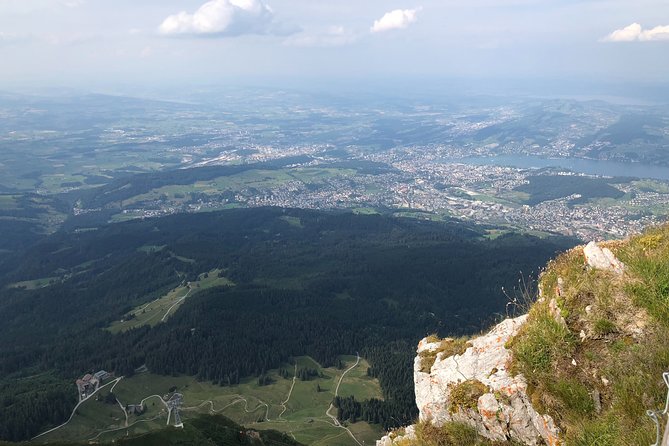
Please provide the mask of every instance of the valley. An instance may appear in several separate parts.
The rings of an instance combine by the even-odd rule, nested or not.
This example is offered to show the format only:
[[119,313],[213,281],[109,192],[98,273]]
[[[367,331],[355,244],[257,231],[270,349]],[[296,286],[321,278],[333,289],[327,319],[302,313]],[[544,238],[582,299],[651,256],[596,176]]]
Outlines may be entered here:
[[0,0],[0,446],[632,446],[669,443],[669,196],[669,0],[476,0],[472,1],[234,0]]
[[225,95],[170,101],[97,95],[69,98],[0,98],[0,188],[0,315],[3,319],[0,337],[0,439],[49,444],[76,442],[125,442],[147,435],[199,435],[199,431],[251,429],[252,436],[272,435],[310,445],[370,445],[385,431],[412,423],[417,415],[411,369],[417,340],[427,335],[460,336],[475,333],[521,310],[516,303],[534,297],[537,277],[546,261],[583,240],[626,237],[669,218],[668,113],[665,106],[632,106],[566,99],[443,98],[419,97],[404,105],[379,98],[345,98],[326,108],[319,96],[272,96],[251,89]]
[[[341,396],[355,396],[359,399],[382,398],[381,390],[377,380],[367,376],[368,363],[363,359],[358,360],[355,356],[340,357],[344,369],[324,368],[310,357],[296,357],[293,364],[285,364],[282,368],[267,371],[268,384],[259,385],[257,378],[247,378],[234,387],[222,387],[199,381],[187,376],[177,377],[162,376],[144,372],[111,381],[95,395],[84,402],[66,425],[33,439],[35,443],[50,443],[60,441],[93,441],[108,442],[130,435],[137,435],[165,427],[167,419],[166,401],[175,391],[184,396],[180,411],[181,420],[186,424],[197,414],[222,414],[244,426],[261,430],[271,429],[286,432],[302,444],[342,445],[370,444],[383,433],[379,426],[358,422],[340,427],[339,422],[329,416],[330,404],[336,393]],[[297,375],[297,370],[314,369],[318,375],[302,381]],[[143,407],[141,413],[128,413],[127,406]],[[114,396],[107,403],[109,392]]]
[[[167,401],[176,390],[183,398],[182,422],[214,411],[252,428],[292,432],[300,442],[313,443],[322,437],[344,444],[356,444],[348,430],[359,440],[370,441],[382,431],[412,421],[416,414],[412,387],[411,366],[415,339],[428,333],[468,333],[476,331],[507,312],[508,293],[518,289],[519,271],[526,271],[527,277],[555,253],[576,243],[570,238],[501,232],[453,220],[433,221],[376,213],[267,208],[176,215],[97,226],[96,230],[54,233],[25,252],[0,263],[1,312],[7,320],[0,332],[0,397],[6,402],[0,413],[6,423],[0,427],[0,437],[25,441],[72,420],[44,437],[55,440],[86,440],[100,435],[105,441],[124,436],[126,416],[131,434],[152,431],[168,422],[163,403],[155,397],[145,401],[146,412],[138,416],[128,413],[130,407],[155,394]],[[85,400],[72,416],[77,401],[76,379],[105,370],[114,375],[91,397]],[[340,380],[338,396],[359,409],[354,420],[339,418],[335,394]],[[37,278],[55,278],[44,285]],[[360,357],[342,355],[359,351]],[[114,396],[106,397],[112,385]]]

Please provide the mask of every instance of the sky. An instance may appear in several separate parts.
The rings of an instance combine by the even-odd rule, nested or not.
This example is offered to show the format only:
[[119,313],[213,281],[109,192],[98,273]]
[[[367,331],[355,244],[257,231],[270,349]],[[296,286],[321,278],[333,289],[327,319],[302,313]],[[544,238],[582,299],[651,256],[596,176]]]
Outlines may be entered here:
[[0,0],[0,88],[24,84],[59,86],[131,84],[180,86],[242,82],[372,82],[396,79],[418,83],[426,79],[461,78],[536,80],[584,79],[590,82],[661,82],[669,79],[669,0],[213,0]]

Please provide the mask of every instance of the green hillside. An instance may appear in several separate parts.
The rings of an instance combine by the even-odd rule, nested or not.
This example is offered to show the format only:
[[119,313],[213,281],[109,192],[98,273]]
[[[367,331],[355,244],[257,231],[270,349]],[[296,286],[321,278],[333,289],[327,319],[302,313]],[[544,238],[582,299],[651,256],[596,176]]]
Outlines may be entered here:
[[[574,245],[574,240],[558,237],[540,238],[508,232],[492,240],[487,236],[489,229],[453,220],[434,222],[393,216],[267,208],[172,216],[103,226],[91,231],[58,232],[21,254],[10,255],[0,266],[0,313],[4,321],[0,329],[0,433],[2,440],[26,440],[66,421],[78,400],[74,380],[103,369],[126,379],[145,371],[165,377],[183,377],[220,388],[232,395],[245,382],[258,380],[301,356],[311,356],[323,369],[339,368],[342,355],[359,355],[370,363],[362,373],[379,381],[381,394],[368,394],[361,388],[342,396],[355,396],[361,416],[355,421],[374,424],[363,436],[411,422],[416,415],[411,364],[416,339],[435,331],[443,335],[472,333],[491,323],[504,309],[507,298],[502,289],[514,289],[522,273],[528,275],[560,251]],[[39,286],[18,286],[42,278],[54,278]],[[271,425],[274,429],[293,429],[286,423]],[[323,393],[314,407],[321,412]]]
[[533,402],[536,408],[551,415],[562,429],[568,445],[630,445],[651,444],[655,442],[655,427],[645,411],[664,408],[667,390],[661,376],[669,367],[669,345],[666,341],[669,325],[669,226],[649,230],[627,241],[610,243],[609,247],[627,266],[625,274],[620,277],[606,271],[584,268],[582,248],[571,250],[549,263],[541,284],[544,296],[555,296],[559,277],[561,290],[558,304],[566,325],[556,322],[548,310],[548,299],[532,306],[528,323],[512,345],[516,370],[527,377]]
[[[202,415],[192,419],[184,428],[167,427],[148,433],[123,438],[107,443],[95,443],[102,445],[145,446],[270,446],[301,446],[299,443],[286,434],[270,430],[257,431],[244,428],[231,420],[221,415],[210,416]],[[82,446],[91,443],[87,442],[65,442],[50,442],[50,446]],[[0,442],[0,445],[10,445],[11,443]]]
[[[667,417],[661,414],[669,397],[663,375],[669,368],[669,344],[665,341],[669,330],[669,225],[647,230],[644,234],[622,241],[604,243],[626,266],[621,274],[588,266],[582,246],[571,249],[548,263],[541,276],[539,298],[528,293],[522,303],[530,313],[519,333],[504,345],[512,352],[511,372],[515,375],[523,374],[528,384],[527,392],[533,407],[540,413],[550,415],[559,429],[560,444],[567,446],[624,446],[657,444],[656,426],[648,414],[653,411],[658,416],[660,433],[664,430]],[[480,436],[469,423],[449,422],[437,427],[427,420],[414,425],[415,437],[407,436],[403,428],[390,434],[395,446],[513,446],[514,442],[494,442]],[[461,395],[450,394],[452,398],[476,403],[479,396],[488,389],[484,387]]]

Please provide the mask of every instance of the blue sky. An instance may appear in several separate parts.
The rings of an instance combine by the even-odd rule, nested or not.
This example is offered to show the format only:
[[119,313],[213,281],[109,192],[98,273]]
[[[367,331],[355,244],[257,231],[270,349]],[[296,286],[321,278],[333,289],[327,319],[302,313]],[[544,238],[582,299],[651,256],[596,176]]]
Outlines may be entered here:
[[101,85],[119,83],[143,85],[233,82],[269,79],[355,80],[444,78],[573,79],[636,82],[669,80],[669,1],[661,0],[285,0],[0,0],[0,87],[24,83],[43,85]]

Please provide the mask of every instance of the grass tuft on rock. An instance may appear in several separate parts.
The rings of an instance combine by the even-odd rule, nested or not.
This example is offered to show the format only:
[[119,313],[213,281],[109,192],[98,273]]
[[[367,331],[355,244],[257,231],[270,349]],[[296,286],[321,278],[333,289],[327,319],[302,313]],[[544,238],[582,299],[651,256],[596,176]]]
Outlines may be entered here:
[[[441,340],[439,345],[436,349],[420,351],[419,356],[421,359],[421,372],[426,373],[430,373],[438,355],[442,353],[442,358],[463,354],[471,344],[468,338],[463,337],[461,338],[449,338]],[[431,343],[439,341],[434,334],[427,338]]]
[[560,359],[569,357],[573,352],[576,342],[576,338],[566,325],[559,323],[550,313],[547,303],[543,302],[535,304],[530,313],[526,324],[521,331],[510,343],[514,358],[514,371],[522,374],[530,380],[534,378],[539,379],[544,376],[552,373],[555,366]]
[[416,425],[416,440],[411,441],[405,440],[397,444],[397,446],[520,446],[512,442],[494,442],[480,436],[476,433],[475,429],[466,424],[454,422],[445,423],[442,427],[438,427],[429,422],[421,422]]
[[451,387],[450,392],[449,412],[454,413],[460,410],[467,409],[471,409],[476,410],[479,397],[488,392],[488,388],[481,382],[477,380],[467,380]]

